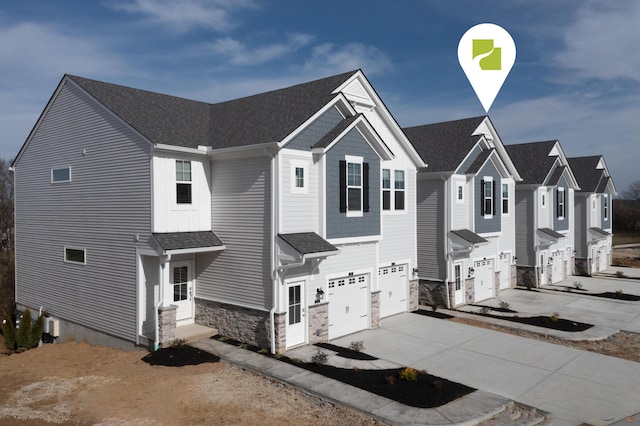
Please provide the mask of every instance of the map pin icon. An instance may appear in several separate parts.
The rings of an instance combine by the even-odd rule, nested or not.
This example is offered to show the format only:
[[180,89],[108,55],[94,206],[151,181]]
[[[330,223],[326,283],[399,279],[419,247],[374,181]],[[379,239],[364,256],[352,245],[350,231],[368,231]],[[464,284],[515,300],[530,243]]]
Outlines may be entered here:
[[508,32],[498,25],[487,23],[481,23],[467,30],[460,40],[458,47],[458,56],[459,62],[487,114],[501,88],[516,59],[516,49],[514,41]]

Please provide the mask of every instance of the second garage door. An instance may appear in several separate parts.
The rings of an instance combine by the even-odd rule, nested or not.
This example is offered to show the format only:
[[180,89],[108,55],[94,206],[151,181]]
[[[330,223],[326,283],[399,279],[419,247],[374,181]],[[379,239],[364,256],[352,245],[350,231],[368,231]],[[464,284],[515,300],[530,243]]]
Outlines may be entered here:
[[369,300],[368,296],[369,290],[369,274],[363,274],[333,279],[328,282],[329,322],[328,332],[331,339],[369,328],[369,318],[368,311]]
[[494,286],[495,276],[493,262],[491,259],[486,259],[474,262],[474,294],[475,301],[485,300],[495,296]]
[[381,318],[407,311],[407,289],[408,285],[407,276],[407,265],[393,265],[395,266],[384,267],[379,269],[379,286],[381,291],[380,296],[380,316]]

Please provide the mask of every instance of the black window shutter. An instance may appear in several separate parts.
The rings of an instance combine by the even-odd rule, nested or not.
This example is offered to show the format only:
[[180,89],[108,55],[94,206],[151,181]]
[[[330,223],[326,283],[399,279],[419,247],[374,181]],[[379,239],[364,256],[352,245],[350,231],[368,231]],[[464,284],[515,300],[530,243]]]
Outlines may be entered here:
[[363,211],[368,213],[370,209],[369,202],[369,163],[363,163]]
[[492,190],[493,198],[493,209],[492,214],[494,215],[498,214],[498,210],[497,205],[498,199],[496,191],[497,185],[497,183],[495,179],[493,182],[493,192]]
[[556,217],[559,218],[560,216],[560,199],[559,192],[560,192],[557,188],[555,191],[556,204],[555,208],[556,210]]
[[339,205],[339,209],[341,213],[345,213],[347,210],[347,206],[346,175],[346,160],[340,160],[339,163],[339,198],[340,196]]
[[480,192],[481,215],[485,216],[485,181],[483,180],[480,181],[481,185]]

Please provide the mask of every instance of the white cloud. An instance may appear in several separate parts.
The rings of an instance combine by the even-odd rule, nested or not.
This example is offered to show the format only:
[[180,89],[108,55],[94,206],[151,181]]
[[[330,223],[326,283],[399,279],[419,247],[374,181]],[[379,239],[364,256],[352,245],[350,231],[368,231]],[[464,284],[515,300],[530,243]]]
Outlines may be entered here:
[[153,22],[165,25],[177,31],[185,31],[195,27],[206,28],[221,31],[226,31],[236,26],[231,14],[237,10],[257,8],[253,0],[134,0],[126,3],[117,3],[111,6],[116,10],[121,10],[133,14],[139,14],[147,17]]
[[287,42],[278,44],[272,44],[249,49],[245,44],[229,37],[216,40],[212,46],[213,53],[224,55],[229,57],[231,63],[235,65],[254,65],[263,63],[278,59],[307,45],[312,41],[313,37],[306,34],[295,33],[289,35]]
[[574,21],[565,29],[564,38],[565,48],[554,56],[554,62],[561,67],[573,72],[575,77],[582,78],[594,78],[608,80],[620,78],[631,79],[640,82],[640,57],[637,46],[639,33],[638,26],[640,19],[640,2],[635,1],[615,2],[598,2],[592,1],[582,5],[578,12]]
[[304,69],[308,72],[312,72],[317,75],[329,75],[360,68],[364,70],[367,75],[373,75],[387,72],[392,70],[393,66],[389,57],[375,46],[366,45],[359,43],[350,43],[338,46],[328,43],[324,43],[313,48],[312,56],[308,59],[304,65]]

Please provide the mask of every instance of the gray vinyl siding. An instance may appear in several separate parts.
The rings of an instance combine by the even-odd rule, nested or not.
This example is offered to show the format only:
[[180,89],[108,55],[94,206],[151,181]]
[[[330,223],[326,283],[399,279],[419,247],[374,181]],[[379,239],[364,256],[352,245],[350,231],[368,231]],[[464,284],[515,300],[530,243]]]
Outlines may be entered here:
[[[488,161],[475,176],[474,188],[475,198],[474,216],[475,218],[475,232],[479,234],[495,232],[500,232],[501,230],[501,178],[499,173],[492,162]],[[493,177],[495,192],[493,195],[494,199],[494,213],[491,218],[485,218],[482,214],[482,205],[484,201],[482,198],[482,180],[487,176]]]
[[[260,157],[213,160],[211,172],[212,178],[212,229],[226,246],[225,250],[211,259],[209,265],[205,267],[201,265],[197,267],[199,274],[196,293],[198,297],[265,310],[271,307],[271,223],[271,159],[265,155]],[[199,264],[205,260],[199,258]]]
[[[553,191],[553,229],[557,231],[564,231],[569,230],[569,223],[570,219],[573,214],[570,204],[569,187],[564,176],[560,178],[560,179],[557,185]],[[558,218],[558,188],[564,188],[565,196],[565,216],[563,220]]]
[[[381,230],[380,221],[380,162],[379,158],[360,133],[356,129],[352,129],[326,153],[326,216],[327,238],[341,238],[380,235]],[[347,217],[345,213],[340,212],[340,190],[339,171],[340,161],[345,159],[346,155],[363,157],[363,162],[369,163],[369,212],[363,212],[362,217]]]
[[461,164],[458,168],[456,172],[458,174],[462,174],[462,175],[466,174],[466,173],[469,168],[481,153],[482,151],[480,147],[481,146],[476,145],[465,160]]
[[445,231],[444,216],[445,210],[444,181],[437,179],[425,179],[418,177],[416,206],[417,204],[417,247],[419,276],[422,278],[445,281],[445,260]]
[[[53,316],[131,341],[135,340],[137,332],[136,317],[137,262],[136,247],[149,248],[151,224],[150,144],[116,119],[71,83],[65,83],[36,130],[16,166],[15,181],[17,302],[34,309],[44,308]],[[86,249],[86,265],[64,263],[64,245]],[[71,166],[72,182],[51,184],[51,167]],[[139,243],[133,240],[139,234]]]
[[537,192],[526,189],[523,190],[516,190],[515,195],[515,225],[516,235],[515,240],[517,261],[517,265],[526,266],[535,266],[534,235],[534,212],[535,204],[534,199]]
[[[611,207],[612,201],[611,196],[609,190],[604,191],[600,197],[601,203],[600,210],[601,208],[600,216],[601,220],[601,224],[600,228],[604,230],[612,229],[611,223],[612,225],[612,211]],[[605,220],[604,207],[604,198],[606,194],[608,198],[608,220]]]
[[316,143],[331,130],[339,124],[344,118],[337,108],[333,107],[328,110],[298,135],[289,142],[284,148],[308,151],[310,151],[312,146]]
[[381,265],[385,265],[400,260],[408,259],[415,263],[416,250],[415,241],[415,228],[416,224],[415,217],[416,175],[413,170],[407,170],[405,177],[405,208],[406,214],[390,214],[382,216],[383,224],[383,239],[379,247],[379,260]]
[[575,195],[574,221],[575,230],[574,239],[575,237],[574,248],[576,251],[576,257],[581,258],[585,258],[588,256],[587,249],[587,213],[589,205],[587,196]]

